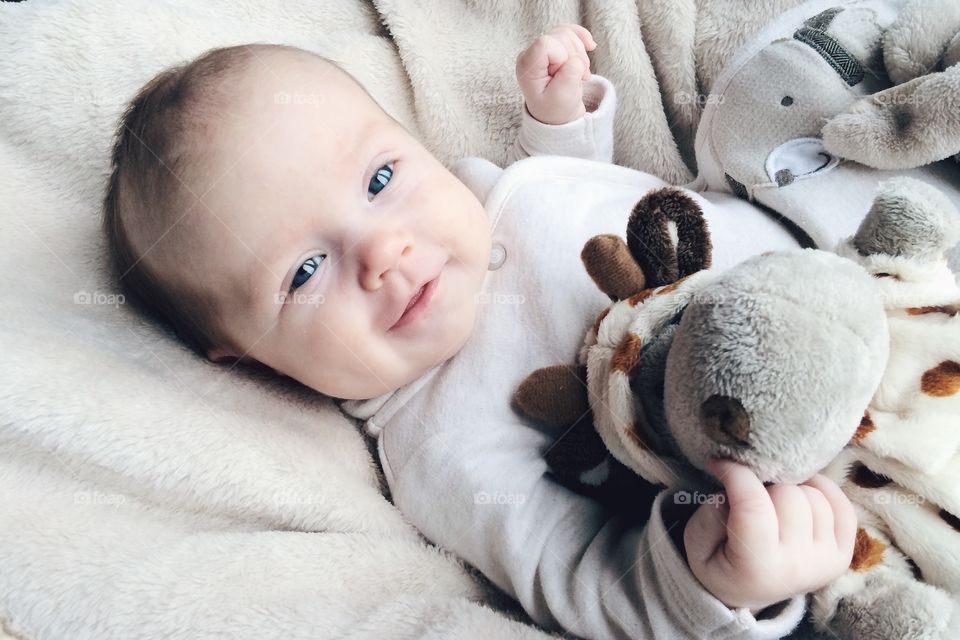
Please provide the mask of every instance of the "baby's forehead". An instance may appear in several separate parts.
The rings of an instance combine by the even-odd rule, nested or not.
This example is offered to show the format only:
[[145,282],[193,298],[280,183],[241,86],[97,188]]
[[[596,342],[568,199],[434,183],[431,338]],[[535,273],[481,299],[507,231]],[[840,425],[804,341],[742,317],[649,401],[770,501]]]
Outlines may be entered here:
[[[370,100],[376,104],[360,82],[334,62],[305,50],[286,47],[276,47],[266,50],[262,55],[251,58],[245,68],[243,74],[249,88],[254,91],[261,91],[265,89],[285,89],[290,95],[276,95],[277,104],[282,104],[285,97],[292,103],[299,100],[301,104],[321,103],[327,101],[331,96]],[[308,90],[316,91],[317,95],[308,95]]]

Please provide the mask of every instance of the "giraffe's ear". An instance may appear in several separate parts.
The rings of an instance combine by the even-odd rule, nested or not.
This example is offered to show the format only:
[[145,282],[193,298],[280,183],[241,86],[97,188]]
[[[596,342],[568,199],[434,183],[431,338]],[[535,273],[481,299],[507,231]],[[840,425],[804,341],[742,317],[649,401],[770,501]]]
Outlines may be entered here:
[[646,284],[643,272],[631,255],[623,239],[612,234],[594,236],[585,245],[581,253],[581,259],[589,275],[601,290],[615,301],[624,299],[644,289]]
[[712,257],[712,247],[706,221],[699,205],[689,196],[677,187],[665,187],[646,194],[635,206],[627,223],[627,245],[630,253],[645,275],[647,287],[656,287],[671,283],[710,266]]
[[524,415],[553,427],[570,427],[590,411],[586,381],[585,367],[555,365],[535,370],[522,381],[514,395],[514,403]]
[[594,425],[592,412],[589,406],[586,382],[586,366],[572,367],[557,365],[536,370],[521,383],[514,397],[518,409],[527,416],[556,429],[556,438],[543,456],[550,472],[561,485],[604,501],[611,470],[616,465]]

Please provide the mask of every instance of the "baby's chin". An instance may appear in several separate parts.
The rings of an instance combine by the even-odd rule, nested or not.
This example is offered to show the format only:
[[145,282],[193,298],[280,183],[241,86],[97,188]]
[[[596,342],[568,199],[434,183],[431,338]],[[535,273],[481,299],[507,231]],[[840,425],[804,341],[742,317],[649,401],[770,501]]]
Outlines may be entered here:
[[436,367],[446,362],[457,355],[468,342],[472,334],[476,319],[476,305],[472,304],[469,308],[457,317],[456,324],[448,327],[439,340],[430,341],[431,349],[429,353],[424,353],[421,345],[411,356],[411,365],[400,377],[393,379],[387,388],[383,388],[377,395],[381,395],[390,391],[394,391],[414,381]]

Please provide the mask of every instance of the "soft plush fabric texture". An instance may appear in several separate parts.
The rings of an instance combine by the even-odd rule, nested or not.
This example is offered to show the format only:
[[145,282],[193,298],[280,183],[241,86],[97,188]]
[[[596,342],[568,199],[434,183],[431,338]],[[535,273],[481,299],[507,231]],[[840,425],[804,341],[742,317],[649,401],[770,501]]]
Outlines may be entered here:
[[895,86],[871,98],[860,101],[825,125],[823,132],[825,146],[833,153],[879,168],[892,169],[915,167],[951,156],[960,162],[960,68],[957,64],[960,51],[960,5],[952,0],[911,0],[900,12],[883,37],[882,48],[885,69]]
[[376,466],[360,433],[329,401],[288,382],[204,362],[124,304],[107,272],[97,223],[115,120],[138,87],[158,71],[214,46],[256,41],[301,45],[337,60],[445,163],[471,154],[503,162],[519,124],[521,100],[513,76],[514,57],[532,37],[559,22],[579,22],[591,29],[599,44],[593,67],[616,83],[621,104],[616,123],[615,161],[679,184],[692,178],[693,135],[706,91],[734,51],[772,16],[798,3],[794,0],[765,3],[643,0],[491,2],[391,0],[259,1],[35,0],[0,4],[0,254],[2,266],[0,337],[4,365],[0,374],[0,628],[15,638],[93,638],[314,637],[353,634],[357,637],[543,637],[540,632],[488,609],[498,596],[449,555],[428,546],[384,497]]
[[[890,93],[883,60],[884,30],[894,24],[906,0],[811,0],[777,17],[735,55],[713,82],[696,135],[697,183],[713,190],[726,190],[772,208],[804,230],[817,247],[829,250],[854,232],[868,210],[881,180],[907,175],[936,186],[960,206],[960,166],[951,160],[925,164],[946,154],[911,163],[912,151],[892,142],[869,155],[896,156],[903,162],[858,164],[820,137],[836,129],[833,117],[845,122],[851,112],[880,100],[922,111],[923,116],[904,113],[902,122],[925,123],[928,135],[956,138],[955,96],[947,96],[951,86],[944,73],[930,75],[931,84],[923,91]],[[909,5],[914,13],[937,15],[937,2],[923,3]],[[852,130],[844,149],[869,144]],[[950,253],[951,268],[960,272],[960,247]],[[863,159],[861,150],[852,158]]]

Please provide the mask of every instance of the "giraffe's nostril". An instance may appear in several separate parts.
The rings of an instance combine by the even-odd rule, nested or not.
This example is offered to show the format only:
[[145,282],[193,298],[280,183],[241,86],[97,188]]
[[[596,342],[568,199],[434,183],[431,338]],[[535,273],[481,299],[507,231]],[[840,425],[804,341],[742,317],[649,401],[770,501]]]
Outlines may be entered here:
[[715,394],[706,399],[701,405],[700,410],[702,420],[709,436],[718,443],[732,446],[743,447],[749,446],[750,417],[748,413],[739,400],[735,398]]

